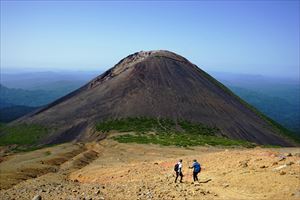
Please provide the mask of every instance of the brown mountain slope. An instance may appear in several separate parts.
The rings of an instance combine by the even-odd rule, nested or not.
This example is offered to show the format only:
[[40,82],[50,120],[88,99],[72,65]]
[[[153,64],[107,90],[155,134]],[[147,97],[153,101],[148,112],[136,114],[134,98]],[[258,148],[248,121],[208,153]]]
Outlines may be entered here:
[[271,125],[262,119],[228,91],[219,85],[219,83],[186,59],[174,53],[167,51],[150,51],[148,52],[139,52],[131,55],[125,58],[112,68],[96,78],[81,88],[66,96],[54,102],[48,106],[33,114],[17,121],[16,123],[22,122],[40,124],[52,128],[56,131],[48,138],[43,142],[62,142],[80,138],[84,140],[88,137],[85,133],[88,127],[93,127],[95,122],[111,118],[119,118],[131,116],[147,116],[163,118],[182,119],[198,122],[217,127],[221,129],[220,134],[225,135],[231,138],[246,140],[262,144],[288,145],[292,144],[282,137],[278,135]]

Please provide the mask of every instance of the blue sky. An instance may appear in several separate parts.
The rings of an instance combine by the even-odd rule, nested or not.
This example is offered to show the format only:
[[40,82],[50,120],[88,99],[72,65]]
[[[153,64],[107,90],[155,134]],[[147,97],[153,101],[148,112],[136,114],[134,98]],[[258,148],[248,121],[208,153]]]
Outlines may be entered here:
[[58,69],[65,70],[104,70],[110,68],[121,59],[129,54],[142,50],[166,49],[180,54],[207,71],[260,74],[272,76],[299,77],[299,1],[188,1],[168,1],[164,2],[154,1],[143,2],[117,1],[62,1],[1,1],[1,69],[9,69],[14,68],[23,69],[30,68],[38,70]]

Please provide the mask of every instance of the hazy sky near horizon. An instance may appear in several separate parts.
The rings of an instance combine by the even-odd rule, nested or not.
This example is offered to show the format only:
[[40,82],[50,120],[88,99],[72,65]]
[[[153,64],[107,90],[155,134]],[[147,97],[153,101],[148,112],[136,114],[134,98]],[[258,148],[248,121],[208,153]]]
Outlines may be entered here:
[[1,69],[9,70],[13,68],[24,69],[30,68],[39,71],[52,69],[67,70],[98,70],[102,71],[111,67],[121,59],[129,54],[142,50],[166,49],[178,53],[205,70],[238,73],[261,74],[271,76],[299,77],[299,5],[299,1],[195,1],[144,1],[140,2],[134,1],[60,1],[1,1]]

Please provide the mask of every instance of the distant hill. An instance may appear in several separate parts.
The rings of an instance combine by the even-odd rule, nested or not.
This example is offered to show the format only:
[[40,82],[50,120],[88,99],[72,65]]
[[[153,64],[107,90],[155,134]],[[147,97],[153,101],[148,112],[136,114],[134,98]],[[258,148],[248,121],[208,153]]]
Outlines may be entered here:
[[[3,108],[14,106],[13,104],[6,101],[6,99],[2,98],[0,98],[0,109]],[[0,94],[1,96],[1,92]]]
[[21,106],[19,105],[17,106],[13,106],[2,108],[0,108],[0,122],[7,122],[5,123],[12,121],[29,113],[37,109],[38,107]]
[[278,97],[274,97],[258,92],[252,91],[247,89],[236,87],[230,87],[230,89],[242,98],[268,116],[277,121],[289,129],[300,135],[300,105],[295,102],[292,105],[291,101],[287,101],[286,99]]
[[8,88],[2,85],[0,85],[0,108],[18,105],[33,107],[36,107],[45,105],[52,101],[53,101],[59,98],[69,92],[70,92],[70,89],[64,89],[62,86],[62,89],[58,90],[49,91],[45,90],[28,90],[20,89]]
[[66,81],[60,80],[62,81],[55,81],[47,84],[43,83],[31,86],[31,90],[22,89],[10,88],[0,85],[0,122],[4,122],[6,123],[14,120],[27,114],[31,112],[39,107],[44,106],[57,99],[77,89],[84,84],[80,81]]

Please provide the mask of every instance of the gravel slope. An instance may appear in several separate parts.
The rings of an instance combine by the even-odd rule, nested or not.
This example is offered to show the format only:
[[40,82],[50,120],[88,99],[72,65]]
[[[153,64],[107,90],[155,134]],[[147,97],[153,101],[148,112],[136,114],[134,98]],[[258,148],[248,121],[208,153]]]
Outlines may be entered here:
[[[121,144],[111,140],[107,139],[97,143],[88,143],[84,145],[70,143],[45,149],[51,154],[45,157],[44,149],[31,152],[7,156],[0,164],[1,174],[1,182],[0,199],[31,199],[36,195],[40,195],[44,199],[156,199],[246,199],[273,199],[300,199],[300,148],[268,149],[257,148],[253,149],[227,149],[211,147],[196,147],[191,149],[172,147],[162,147],[155,145]],[[24,172],[19,170],[31,167],[33,170],[40,167],[41,160],[51,166],[57,166],[56,171],[49,171],[42,175],[38,174],[24,181],[17,177]],[[203,169],[200,175],[200,183],[192,183],[191,171],[187,167],[193,159],[197,159],[202,165]],[[184,184],[174,183],[173,165],[180,157],[183,161]],[[3,187],[3,183],[13,178],[14,173],[19,183],[14,182],[14,186]],[[64,162],[58,164],[49,163],[54,158],[66,158]],[[18,167],[14,167],[19,159],[23,159],[23,164]],[[73,152],[77,149],[77,155],[70,156],[67,151]],[[26,164],[24,160],[34,155],[36,159],[28,159]],[[7,168],[6,173],[2,173],[3,167]],[[65,149],[66,153],[61,153],[61,149]]]

